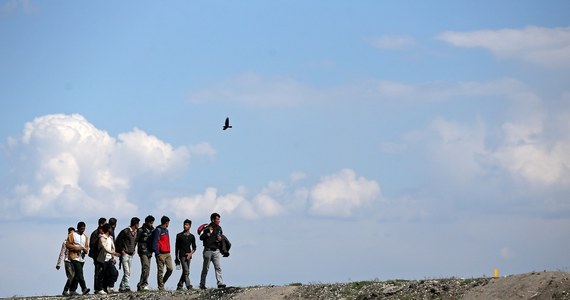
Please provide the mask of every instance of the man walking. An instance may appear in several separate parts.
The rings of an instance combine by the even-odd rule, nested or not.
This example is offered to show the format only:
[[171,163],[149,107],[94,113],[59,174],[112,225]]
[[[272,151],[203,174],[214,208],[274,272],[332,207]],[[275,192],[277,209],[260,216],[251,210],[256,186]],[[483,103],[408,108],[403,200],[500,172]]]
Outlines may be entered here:
[[73,267],[74,273],[74,278],[72,281],[70,288],[70,295],[77,295],[76,289],[80,284],[84,295],[89,293],[90,289],[86,285],[83,272],[84,260],[85,255],[89,250],[88,238],[84,233],[86,227],[85,223],[81,221],[77,225],[77,232],[71,232],[68,236],[66,243],[66,248],[69,250],[68,255],[70,261]]
[[175,245],[176,264],[182,266],[182,273],[179,281],[177,286],[177,290],[182,290],[185,283],[187,289],[192,289],[193,286],[191,285],[189,277],[190,264],[193,254],[196,250],[195,236],[189,232],[193,221],[186,219],[183,224],[183,231],[177,234],[176,238]]
[[118,234],[117,239],[115,243],[117,252],[121,254],[121,258],[120,261],[122,265],[124,275],[123,275],[121,283],[120,282],[119,292],[129,292],[131,291],[129,282],[131,270],[132,260],[135,251],[136,243],[137,231],[139,227],[140,219],[137,217],[133,217],[130,222],[130,227],[125,228]]
[[204,245],[203,258],[203,265],[201,274],[200,289],[206,289],[206,279],[210,262],[212,262],[214,266],[217,283],[218,288],[225,288],[226,286],[223,282],[221,264],[220,244],[223,239],[223,233],[220,225],[220,215],[217,213],[212,213],[210,217],[211,223],[205,227],[200,235],[200,240],[202,240]]
[[97,261],[97,257],[99,253],[99,241],[100,237],[103,233],[102,230],[102,226],[107,223],[106,218],[101,217],[98,221],[98,227],[91,233],[89,242],[90,248],[88,254],[94,261],[94,292],[95,294],[104,288],[100,284],[99,276],[103,269],[103,265]]
[[[69,259],[68,255],[69,251],[66,246],[67,239],[65,239],[62,244],[62,245],[56,266],[56,269],[59,270],[61,266],[62,259],[64,263],[64,268],[67,278],[62,295],[66,296],[70,295],[69,290],[74,277],[74,272],[73,267]],[[76,230],[72,227],[68,227],[68,235]]]
[[139,228],[137,235],[138,253],[140,258],[142,270],[139,282],[137,285],[137,291],[144,291],[149,290],[148,283],[148,279],[150,272],[150,260],[152,256],[153,250],[153,242],[152,235],[154,228],[152,223],[156,220],[152,215],[148,215],[145,219],[145,221],[141,228]]
[[[170,251],[170,244],[168,228],[170,219],[166,216],[161,217],[161,225],[156,228],[153,232],[153,248],[155,255],[157,263],[157,282],[159,290],[165,290],[164,285],[168,279],[171,275],[173,270],[172,261]],[[163,275],[165,264],[167,269]]]

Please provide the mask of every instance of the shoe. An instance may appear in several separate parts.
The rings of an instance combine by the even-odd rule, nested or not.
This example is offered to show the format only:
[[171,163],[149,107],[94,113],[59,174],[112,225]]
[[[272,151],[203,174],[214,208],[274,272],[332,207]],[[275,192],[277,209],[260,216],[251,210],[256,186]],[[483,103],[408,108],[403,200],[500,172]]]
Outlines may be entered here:
[[87,295],[90,291],[90,289],[88,288],[84,288],[86,289],[82,289],[82,293],[83,295]]
[[63,291],[62,294],[64,296],[69,296],[70,294],[70,292],[66,290],[67,291]]
[[122,293],[127,292],[131,292],[131,289],[129,288],[120,288],[119,291],[120,292]]
[[108,293],[103,290],[98,290],[100,291],[96,291],[95,294],[101,295],[105,295]]
[[206,288],[206,286],[205,285],[201,285],[200,284],[199,289],[205,290]]
[[193,288],[192,284],[191,286],[190,284],[187,288],[188,290],[192,290]]
[[142,291],[149,291],[150,289],[148,285],[146,285],[142,287],[139,289]]
[[224,284],[220,284],[219,283],[218,288],[226,288],[226,285]]
[[178,291],[183,290],[183,287],[178,286],[176,289]]
[[71,296],[79,295],[79,293],[75,291],[70,291],[69,294]]
[[108,287],[106,292],[109,294],[118,292],[112,287]]

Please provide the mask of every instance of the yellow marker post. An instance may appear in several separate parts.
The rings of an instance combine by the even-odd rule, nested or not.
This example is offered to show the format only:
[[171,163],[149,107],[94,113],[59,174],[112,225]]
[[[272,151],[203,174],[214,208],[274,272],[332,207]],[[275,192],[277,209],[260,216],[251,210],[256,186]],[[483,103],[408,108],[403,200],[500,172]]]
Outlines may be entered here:
[[494,268],[493,273],[494,271],[494,278],[498,278],[499,276],[499,272],[498,268]]

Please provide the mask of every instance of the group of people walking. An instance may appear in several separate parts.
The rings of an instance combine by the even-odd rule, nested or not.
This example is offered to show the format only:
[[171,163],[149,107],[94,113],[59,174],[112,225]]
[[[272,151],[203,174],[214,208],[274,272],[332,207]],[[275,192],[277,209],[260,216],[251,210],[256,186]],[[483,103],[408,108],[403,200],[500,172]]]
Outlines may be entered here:
[[[114,286],[120,274],[116,266],[124,271],[118,291],[119,292],[131,292],[130,281],[132,262],[136,250],[139,256],[141,264],[141,274],[137,287],[137,291],[143,291],[150,290],[148,280],[152,255],[154,254],[157,266],[157,284],[159,290],[165,290],[164,285],[172,274],[173,270],[169,233],[168,229],[170,220],[167,216],[162,216],[159,227],[153,227],[155,218],[149,214],[141,227],[139,217],[133,217],[130,222],[130,226],[123,229],[115,236],[117,222],[116,218],[100,218],[97,227],[88,238],[85,232],[86,226],[84,222],[79,222],[76,228],[68,227],[68,234],[62,245],[56,266],[59,271],[63,260],[67,279],[62,295],[78,295],[77,289],[80,285],[82,294],[87,294],[91,291],[87,286],[84,278],[83,269],[86,255],[93,259],[94,265],[94,294],[116,293]],[[221,257],[228,257],[231,245],[223,233],[220,223],[220,215],[212,212],[209,223],[199,226],[198,235],[204,246],[203,255],[203,264],[200,281],[200,289],[205,289],[206,279],[211,261],[214,266],[218,289],[226,287],[222,279]],[[183,231],[176,235],[175,244],[175,264],[183,270],[177,285],[178,290],[185,288],[192,289],[189,276],[190,272],[190,262],[197,248],[195,236],[190,232],[192,221],[186,218],[183,223]]]

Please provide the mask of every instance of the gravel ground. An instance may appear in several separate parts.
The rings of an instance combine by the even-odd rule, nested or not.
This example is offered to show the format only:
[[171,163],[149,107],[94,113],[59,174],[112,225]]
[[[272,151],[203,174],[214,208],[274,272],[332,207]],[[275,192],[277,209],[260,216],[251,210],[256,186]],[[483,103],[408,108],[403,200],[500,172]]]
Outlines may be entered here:
[[181,291],[164,291],[134,292],[101,296],[97,295],[92,295],[69,297],[56,296],[26,297],[12,298],[17,299],[53,300],[58,299],[83,299],[87,300],[96,299],[123,300],[164,300],[199,299],[224,300],[229,299],[239,300],[252,299],[277,300],[302,299],[409,299],[464,299],[468,300],[479,299],[570,299],[570,274],[563,272],[534,272],[525,274],[504,277],[496,279],[488,278],[461,279],[399,280],[377,281],[365,281],[345,283],[278,286],[232,287],[221,289],[216,289]]

